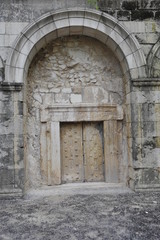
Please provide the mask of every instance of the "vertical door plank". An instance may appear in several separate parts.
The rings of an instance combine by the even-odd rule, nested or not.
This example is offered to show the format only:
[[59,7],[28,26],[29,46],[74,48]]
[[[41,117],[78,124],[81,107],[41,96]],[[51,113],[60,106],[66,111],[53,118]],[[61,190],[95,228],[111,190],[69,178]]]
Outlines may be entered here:
[[104,163],[103,144],[103,127],[102,123],[96,123],[86,122],[88,123],[83,123],[83,131],[84,159],[85,179],[85,181],[89,182],[104,181]]
[[105,181],[109,183],[118,183],[119,181],[119,176],[118,172],[119,167],[118,160],[118,146],[117,142],[118,138],[117,133],[117,121],[115,120],[111,120],[107,121],[104,121],[104,146],[105,164]]
[[82,139],[82,123],[61,123],[61,152],[62,172],[62,183],[79,182],[83,182],[84,177],[83,174],[83,160]]

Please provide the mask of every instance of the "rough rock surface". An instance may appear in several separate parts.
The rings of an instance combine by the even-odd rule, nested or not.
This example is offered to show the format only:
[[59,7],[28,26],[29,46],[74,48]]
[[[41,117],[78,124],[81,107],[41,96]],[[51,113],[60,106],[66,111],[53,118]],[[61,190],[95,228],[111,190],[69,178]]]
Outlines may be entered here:
[[159,229],[160,223],[160,193],[138,193],[108,194],[101,192],[101,194],[92,193],[84,194],[77,194],[71,195],[65,194],[28,199],[4,200],[0,200],[0,239],[3,240],[27,239],[50,240],[48,239],[57,240],[67,239],[74,240],[88,240],[93,239],[98,240],[111,239],[118,240],[122,239],[143,240],[149,239],[152,240],[156,240],[160,239],[160,233]]

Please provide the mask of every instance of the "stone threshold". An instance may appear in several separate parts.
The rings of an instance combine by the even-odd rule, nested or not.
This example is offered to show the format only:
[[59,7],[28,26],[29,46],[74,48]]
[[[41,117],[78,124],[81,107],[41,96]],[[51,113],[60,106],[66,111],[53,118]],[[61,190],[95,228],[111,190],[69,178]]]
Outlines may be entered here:
[[34,189],[27,191],[24,197],[26,198],[24,199],[37,198],[42,198],[50,196],[58,196],[62,195],[66,196],[73,195],[86,195],[105,194],[114,194],[112,195],[121,194],[134,193],[131,189],[127,187],[123,184],[119,183],[120,184],[114,183],[97,182],[94,182],[90,183],[69,183],[60,185],[52,186],[48,186],[42,187],[38,189]]

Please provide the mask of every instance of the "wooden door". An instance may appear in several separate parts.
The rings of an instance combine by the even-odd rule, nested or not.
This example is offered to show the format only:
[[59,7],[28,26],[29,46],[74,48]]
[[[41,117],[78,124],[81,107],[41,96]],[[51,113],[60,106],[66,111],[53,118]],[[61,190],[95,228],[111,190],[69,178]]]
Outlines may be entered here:
[[85,182],[104,181],[104,162],[103,139],[103,124],[100,122],[96,123],[88,122],[83,123],[82,122],[78,123],[62,123],[61,126],[61,165],[62,179],[62,183],[77,182]]
[[77,182],[82,182],[84,178],[83,174],[83,158],[82,137],[82,124],[80,123],[62,123],[61,126],[61,159],[62,179],[62,183]]

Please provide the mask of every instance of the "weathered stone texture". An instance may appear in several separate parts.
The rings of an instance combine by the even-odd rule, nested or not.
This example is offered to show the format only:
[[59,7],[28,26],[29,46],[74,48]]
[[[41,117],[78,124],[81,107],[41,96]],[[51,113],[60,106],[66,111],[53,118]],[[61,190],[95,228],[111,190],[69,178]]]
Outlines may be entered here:
[[27,136],[26,141],[27,148],[26,148],[27,176],[28,185],[33,187],[42,183],[42,177],[40,169],[40,131],[41,127],[40,118],[40,110],[58,104],[96,103],[103,104],[105,103],[122,105],[125,100],[123,85],[123,79],[120,65],[110,50],[98,41],[87,37],[73,36],[75,37],[66,37],[58,39],[50,44],[39,52],[33,61],[31,65],[28,77],[28,85],[26,101],[27,107],[27,119],[26,132]]
[[132,117],[132,131],[133,163],[134,167],[136,170],[135,174],[136,182],[136,188],[143,188],[142,186],[150,188],[156,188],[160,182],[160,149],[160,122],[159,118],[160,114],[160,103],[158,87],[143,87],[142,89],[138,88],[134,88],[131,99],[132,103],[131,105]]
[[37,18],[43,14],[51,10],[64,9],[74,7],[87,7],[96,8],[97,6],[100,10],[119,18],[121,20],[128,20],[136,20],[155,19],[153,18],[159,19],[159,11],[157,11],[160,7],[159,0],[155,1],[145,0],[147,1],[140,0],[134,1],[130,0],[124,1],[126,0],[101,0],[97,1],[98,5],[94,2],[87,0],[72,0],[68,1],[64,0],[59,1],[57,0],[52,1],[48,0],[44,2],[36,0],[28,1],[18,1],[0,0],[0,21],[11,22],[11,21],[16,22],[29,22],[32,20]]
[[14,152],[13,143],[14,136],[13,131],[14,127],[13,122],[13,98],[11,93],[9,92],[0,92],[0,189],[9,188],[14,188],[14,155],[13,150]]
[[[21,126],[22,122],[22,118],[23,112],[22,108],[23,104],[21,101],[21,94],[12,92],[8,90],[2,91],[1,88],[0,95],[0,167],[1,175],[0,184],[0,188],[7,192],[10,189],[16,189],[21,188],[22,190],[22,185],[23,179],[21,176],[19,181],[18,176],[22,174],[24,166],[23,161],[24,161],[23,152],[23,130]],[[20,99],[16,102],[15,95],[17,95],[17,99]]]
[[[64,0],[42,1],[37,0],[19,1],[0,0],[0,84],[0,103],[0,188],[23,188],[24,182],[24,167],[26,170],[26,186],[35,187],[47,182],[44,176],[42,176],[40,144],[40,139],[42,128],[40,120],[42,110],[54,104],[79,104],[83,103],[102,104],[114,104],[123,106],[124,110],[125,121],[119,121],[117,126],[119,139],[118,155],[121,162],[120,169],[120,179],[125,179],[127,174],[123,174],[123,169],[129,172],[128,182],[133,188],[136,183],[136,190],[148,186],[150,188],[160,186],[160,101],[160,50],[159,39],[160,27],[159,23],[160,15],[160,1],[139,0],[135,1],[127,0],[112,1],[108,0],[98,0],[99,9],[113,16],[135,36],[143,50],[147,62],[145,79],[129,79],[129,83],[123,76],[120,65],[124,66],[125,70],[129,69],[124,61],[124,57],[115,43],[108,41],[106,36],[101,35],[102,41],[106,41],[109,47],[113,47],[120,60],[120,64],[109,49],[96,40],[86,37],[77,36],[58,39],[41,49],[32,62],[27,81],[22,92],[20,85],[5,83],[4,69],[9,52],[13,47],[13,43],[16,38],[31,21],[36,19],[45,13],[59,9],[66,9],[70,7],[85,7],[96,8],[91,2],[86,0],[74,0],[68,1]],[[128,53],[127,47],[124,52],[133,73],[132,77],[139,76],[133,66],[139,65],[139,58],[135,62],[133,57],[137,52],[132,52],[132,58]],[[123,40],[121,46],[126,40],[118,26],[110,33],[118,37],[117,42]],[[17,73],[17,78],[12,81],[24,81]],[[71,34],[79,31],[82,27],[77,30],[75,27]],[[45,125],[43,132],[47,131]],[[106,33],[108,28],[106,23]],[[85,34],[89,31],[85,29]],[[77,19],[76,24],[80,23]]]

